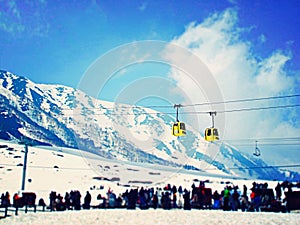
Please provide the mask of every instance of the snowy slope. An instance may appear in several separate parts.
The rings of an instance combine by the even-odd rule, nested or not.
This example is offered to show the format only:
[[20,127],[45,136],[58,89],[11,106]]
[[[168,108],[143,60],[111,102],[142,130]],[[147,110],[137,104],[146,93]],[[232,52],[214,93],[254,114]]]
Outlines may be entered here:
[[[109,160],[100,156],[76,149],[57,147],[38,146],[29,148],[27,171],[26,175],[25,191],[34,191],[37,195],[37,199],[42,198],[49,204],[49,192],[56,191],[58,195],[73,190],[79,190],[83,197],[86,191],[91,192],[93,205],[100,204],[96,197],[99,193],[105,197],[109,188],[117,195],[133,187],[163,187],[167,184],[181,185],[189,190],[194,182],[197,186],[200,181],[206,181],[205,186],[221,192],[227,184],[242,187],[245,183],[246,187],[251,187],[253,181],[260,183],[268,182],[270,188],[274,188],[278,182],[259,180],[245,180],[233,179],[229,176],[196,171],[180,170],[173,167],[163,166],[153,166],[152,164],[127,162],[118,160]],[[224,212],[220,210],[196,210],[186,211],[181,209],[165,210],[160,209],[138,210],[114,209],[96,209],[88,210],[56,212],[40,212],[34,213],[30,211],[26,214],[21,209],[18,216],[14,216],[13,212],[9,212],[9,217],[0,220],[0,224],[53,224],[58,222],[66,224],[122,224],[125,220],[127,224],[208,224],[212,225],[223,224],[241,224],[241,220],[245,224],[299,224],[299,213],[279,213],[228,211]],[[6,141],[0,141],[0,194],[8,191],[12,195],[20,190],[22,177],[22,164],[24,160],[24,146]]]
[[[179,139],[174,138],[170,131],[174,118],[148,108],[136,107],[104,101],[93,98],[78,90],[60,85],[36,84],[27,79],[5,71],[0,71],[0,138],[8,140],[19,140],[25,137],[39,144],[76,148],[95,153],[106,158],[132,162],[145,162],[158,165],[169,165],[179,168],[183,167],[246,178],[277,179],[285,179],[284,175],[275,168],[262,169],[267,166],[265,162],[257,158],[243,154],[236,149],[223,143],[213,144],[205,142],[199,132],[187,126],[188,132],[186,136]],[[293,179],[297,179],[298,174],[290,173]],[[255,169],[244,169],[248,167],[255,167]]]
[[[152,164],[114,160],[109,160],[98,155],[75,149],[58,147],[40,146],[29,147],[28,153],[25,190],[35,192],[41,197],[47,199],[51,190],[61,193],[75,189],[79,190],[83,193],[88,190],[95,194],[101,192],[105,194],[109,188],[113,189],[116,193],[120,193],[131,187],[163,187],[168,183],[182,186],[188,188],[195,182],[196,183],[201,180],[210,180],[205,185],[219,191],[223,190],[225,182],[234,182],[236,186],[245,184],[250,187],[253,180],[238,179],[234,177],[223,174],[219,174],[181,169],[167,166],[157,165],[154,168]],[[5,141],[0,141],[0,180],[1,184],[0,189],[1,193],[8,191],[11,193],[17,192],[21,189],[24,158],[24,146],[19,144]],[[274,188],[278,182],[272,181],[268,181],[270,187]],[[104,190],[100,190],[100,186],[104,186]]]

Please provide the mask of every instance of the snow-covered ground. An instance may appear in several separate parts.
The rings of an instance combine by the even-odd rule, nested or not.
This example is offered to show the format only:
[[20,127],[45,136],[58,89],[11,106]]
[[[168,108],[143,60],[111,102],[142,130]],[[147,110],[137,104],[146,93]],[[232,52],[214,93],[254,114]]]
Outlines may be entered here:
[[[110,187],[117,195],[132,187],[140,186],[147,187],[163,187],[167,184],[176,185],[189,189],[193,183],[198,184],[200,180],[208,180],[206,186],[219,191],[223,190],[226,184],[237,185],[241,188],[245,184],[249,190],[254,180],[239,180],[217,174],[202,173],[197,171],[180,170],[173,168],[148,164],[109,160],[100,157],[92,154],[73,149],[45,147],[29,147],[25,191],[34,191],[37,195],[37,200],[43,197],[47,205],[49,204],[49,195],[52,190],[63,195],[72,190],[79,190],[84,198],[86,190],[92,194],[92,205],[100,204],[96,197],[99,193],[104,196]],[[30,212],[26,214],[22,211],[16,217],[12,211],[9,217],[0,220],[0,224],[58,224],[83,224],[152,224],[232,224],[300,224],[299,213],[269,213],[257,212],[253,213],[231,212],[224,212],[220,210],[196,210],[186,211],[178,209],[165,211],[161,209],[140,210],[112,209],[94,209],[90,210],[55,212]],[[24,157],[24,146],[8,142],[0,141],[0,145],[9,146],[0,148],[0,194],[8,191],[12,197],[14,193],[21,192],[22,176]],[[268,181],[269,187],[274,188],[277,182]],[[266,181],[255,181],[261,183],[267,182]]]
[[[53,191],[63,194],[67,191],[78,190],[83,194],[87,191],[90,191],[92,195],[92,200],[96,201],[96,196],[100,193],[105,195],[109,188],[118,194],[131,187],[139,186],[148,187],[163,187],[167,184],[176,185],[189,189],[193,183],[198,184],[200,180],[209,180],[206,186],[219,191],[223,190],[225,186],[225,182],[240,185],[246,184],[249,188],[254,180],[233,180],[231,177],[197,171],[189,171],[182,169],[143,163],[135,163],[113,160],[109,160],[96,155],[73,149],[45,147],[29,147],[27,165],[25,191],[32,191],[37,193],[37,198],[44,198],[47,203],[50,192]],[[20,191],[22,182],[22,175],[24,159],[24,146],[16,144],[4,142],[0,142],[0,145],[7,145],[11,150],[4,148],[0,148],[0,179],[1,183],[0,190],[1,193],[8,191],[12,195],[16,192]],[[277,182],[268,182],[271,188],[276,186]],[[100,185],[105,188],[100,190]],[[116,181],[105,181],[107,179]]]
[[11,216],[5,219],[0,220],[0,225],[4,224],[41,225],[71,224],[76,225],[116,225],[120,224],[133,225],[141,224],[146,225],[194,225],[198,224],[205,225],[218,225],[222,224],[235,225],[245,224],[249,225],[295,225],[300,224],[300,220],[299,213],[274,213],[252,212],[228,212],[212,210],[193,210],[189,211],[179,210],[156,210],[152,209],[148,210],[140,210],[112,209],[107,210],[97,209],[98,210],[55,212],[39,212],[35,213],[31,212],[26,214],[22,212],[17,216]]

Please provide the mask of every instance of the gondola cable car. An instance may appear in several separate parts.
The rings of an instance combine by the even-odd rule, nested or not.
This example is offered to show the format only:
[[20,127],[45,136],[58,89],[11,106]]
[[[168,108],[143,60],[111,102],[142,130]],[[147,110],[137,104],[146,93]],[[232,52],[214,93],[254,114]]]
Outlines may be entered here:
[[179,121],[178,116],[178,108],[182,106],[180,104],[176,105],[175,103],[174,108],[176,108],[176,121],[172,126],[172,133],[173,135],[178,137],[181,136],[185,136],[186,132],[185,123]]
[[255,141],[255,149],[253,155],[258,157],[259,156],[261,155],[260,149],[257,147],[257,142],[259,141]]
[[216,116],[216,112],[209,112],[209,113],[212,118],[212,127],[210,128],[206,128],[205,131],[205,140],[207,141],[214,142],[212,141],[217,141],[219,140],[219,136],[217,128],[214,127],[214,116]]

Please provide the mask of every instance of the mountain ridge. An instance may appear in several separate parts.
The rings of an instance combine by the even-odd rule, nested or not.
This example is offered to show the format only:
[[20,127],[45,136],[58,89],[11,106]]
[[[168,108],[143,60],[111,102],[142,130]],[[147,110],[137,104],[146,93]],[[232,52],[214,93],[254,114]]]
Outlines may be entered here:
[[174,138],[170,133],[173,117],[144,107],[133,107],[123,104],[118,104],[93,98],[79,90],[61,85],[47,84],[37,84],[23,77],[1,70],[0,75],[0,118],[1,122],[0,129],[0,138],[8,140],[20,140],[25,137],[40,144],[77,148],[98,154],[103,157],[129,161],[142,162],[188,168],[196,170],[209,171],[240,177],[266,179],[300,179],[299,174],[291,171],[283,173],[276,168],[267,168],[268,166],[263,160],[242,153],[235,148],[225,143],[216,144],[206,142],[200,134],[189,126],[186,137],[179,139]]

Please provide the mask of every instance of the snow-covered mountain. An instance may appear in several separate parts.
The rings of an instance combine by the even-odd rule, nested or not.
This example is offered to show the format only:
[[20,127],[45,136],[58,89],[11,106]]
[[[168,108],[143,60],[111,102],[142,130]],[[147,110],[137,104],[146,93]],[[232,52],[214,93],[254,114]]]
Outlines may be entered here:
[[23,77],[18,76],[6,71],[0,71],[0,138],[8,140],[32,140],[36,144],[50,145],[77,148],[92,152],[104,157],[127,161],[145,162],[182,168],[198,170],[247,178],[272,179],[282,180],[287,178],[292,179],[299,179],[299,174],[290,171],[282,173],[276,168],[270,168],[263,160],[242,153],[236,148],[225,143],[209,143],[204,140],[200,133],[187,126],[187,135],[179,139],[173,137],[170,130],[174,120],[171,116],[146,108],[114,103],[95,99],[76,89],[60,85],[37,84]]

